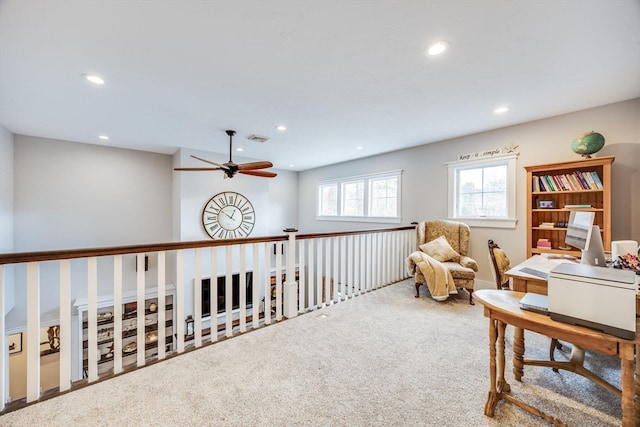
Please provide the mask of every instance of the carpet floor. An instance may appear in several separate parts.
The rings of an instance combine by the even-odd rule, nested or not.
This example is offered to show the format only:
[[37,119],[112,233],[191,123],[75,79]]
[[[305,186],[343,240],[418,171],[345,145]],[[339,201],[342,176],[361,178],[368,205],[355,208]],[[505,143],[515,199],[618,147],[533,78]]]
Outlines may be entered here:
[[[546,426],[546,422],[509,403],[499,402],[494,419],[484,416],[484,407],[489,387],[488,324],[481,305],[469,306],[466,291],[442,303],[425,296],[415,299],[413,281],[407,280],[298,317],[267,326],[170,359],[1,416],[0,426],[139,426],[276,426]],[[578,375],[562,371],[555,373],[549,368],[526,367],[522,383],[513,380],[510,357],[513,329],[507,328],[507,377],[512,394],[571,425],[580,426],[619,425],[621,418],[620,399]],[[619,360],[587,351],[585,366],[619,386]],[[527,358],[548,358],[549,339],[533,333],[525,333]],[[568,345],[556,358],[568,357]]]

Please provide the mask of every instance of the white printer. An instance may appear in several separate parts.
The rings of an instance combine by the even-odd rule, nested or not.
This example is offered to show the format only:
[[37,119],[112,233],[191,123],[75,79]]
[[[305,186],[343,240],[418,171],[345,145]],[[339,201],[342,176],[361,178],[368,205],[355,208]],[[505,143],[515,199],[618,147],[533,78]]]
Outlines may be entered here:
[[626,339],[634,339],[636,331],[636,295],[638,291],[637,275],[632,271],[569,263],[563,263],[553,268],[550,272],[548,279],[548,307],[551,318],[563,322],[593,328]]

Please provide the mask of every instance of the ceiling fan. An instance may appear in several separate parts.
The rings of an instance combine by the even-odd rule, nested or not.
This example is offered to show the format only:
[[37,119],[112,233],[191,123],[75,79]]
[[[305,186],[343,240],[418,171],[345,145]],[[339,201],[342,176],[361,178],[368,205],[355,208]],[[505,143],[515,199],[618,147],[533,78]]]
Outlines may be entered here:
[[214,166],[216,167],[176,168],[173,169],[177,171],[206,171],[221,170],[226,174],[225,178],[232,178],[237,173],[261,177],[272,178],[277,176],[277,174],[273,172],[260,170],[272,167],[272,163],[268,161],[261,161],[237,164],[232,161],[232,139],[236,132],[232,130],[225,130],[226,134],[229,135],[229,161],[223,164],[219,164],[193,155],[191,157]]

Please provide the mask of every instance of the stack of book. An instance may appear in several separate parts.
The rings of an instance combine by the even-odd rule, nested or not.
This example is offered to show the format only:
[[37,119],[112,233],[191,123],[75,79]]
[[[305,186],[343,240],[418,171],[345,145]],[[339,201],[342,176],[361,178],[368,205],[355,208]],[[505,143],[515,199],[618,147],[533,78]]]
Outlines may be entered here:
[[555,227],[555,223],[553,222],[543,222],[539,224],[539,228],[553,228]]
[[550,249],[551,249],[551,243],[549,240],[544,238],[541,238],[537,240],[537,248]]
[[603,188],[602,183],[596,171],[590,171],[582,172],[577,170],[572,173],[553,175],[532,176],[532,191],[537,192],[573,191],[592,190],[599,190]]

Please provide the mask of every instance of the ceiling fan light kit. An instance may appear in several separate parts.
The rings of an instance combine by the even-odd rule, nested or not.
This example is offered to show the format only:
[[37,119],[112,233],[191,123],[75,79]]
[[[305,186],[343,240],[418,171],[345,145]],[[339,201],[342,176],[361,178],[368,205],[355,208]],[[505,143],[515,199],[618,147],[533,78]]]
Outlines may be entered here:
[[207,171],[222,170],[225,174],[224,178],[233,178],[236,173],[260,177],[273,178],[277,176],[277,173],[261,170],[273,167],[272,163],[268,161],[260,161],[237,164],[232,161],[232,140],[236,132],[232,130],[225,130],[226,133],[229,137],[229,161],[223,164],[220,164],[206,159],[191,155],[191,157],[214,166],[216,167],[175,168],[173,169],[177,171]]

